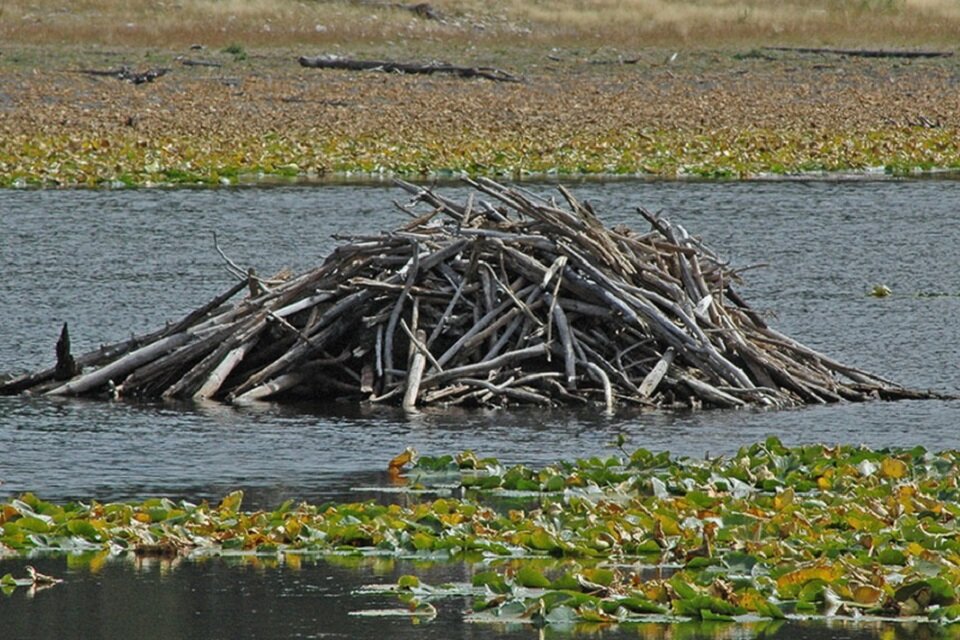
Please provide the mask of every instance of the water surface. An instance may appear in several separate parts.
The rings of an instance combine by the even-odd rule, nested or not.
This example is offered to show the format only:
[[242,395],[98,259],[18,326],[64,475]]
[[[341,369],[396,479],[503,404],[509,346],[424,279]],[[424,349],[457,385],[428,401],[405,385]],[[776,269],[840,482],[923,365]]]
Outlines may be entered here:
[[[432,454],[470,449],[511,462],[542,464],[561,458],[612,453],[611,441],[622,432],[632,445],[692,456],[725,454],[775,433],[788,443],[863,443],[874,447],[923,445],[933,449],[958,447],[958,403],[933,401],[839,405],[783,411],[722,411],[604,415],[572,411],[428,412],[410,417],[392,409],[332,405],[246,408],[11,398],[0,398],[0,496],[11,496],[30,489],[46,499],[140,500],[152,496],[214,500],[237,487],[246,490],[245,508],[270,508],[289,498],[317,501],[366,497],[351,488],[381,484],[386,461],[408,445]],[[944,181],[716,183],[590,182],[574,186],[578,197],[590,200],[606,221],[646,228],[636,206],[664,213],[744,270],[741,293],[783,332],[833,356],[911,386],[960,392],[960,266],[957,183]],[[75,353],[176,320],[232,284],[213,245],[213,232],[229,257],[268,276],[286,266],[298,271],[316,265],[336,244],[333,233],[368,233],[396,226],[406,216],[390,203],[406,196],[386,186],[327,186],[194,190],[87,191],[0,191],[0,265],[0,371],[25,370],[49,365],[61,323],[69,320]],[[457,606],[429,625],[415,628],[407,620],[373,621],[346,616],[345,611],[358,605],[349,590],[373,576],[365,569],[340,571],[324,560],[299,570],[238,567],[219,560],[184,564],[166,573],[111,564],[98,574],[67,568],[63,558],[47,560],[53,573],[68,573],[69,583],[28,598],[21,593],[0,601],[0,618],[34,637],[62,637],[65,630],[84,629],[83,637],[131,637],[130,630],[152,619],[153,637],[372,637],[388,627],[391,636],[427,632],[439,637],[501,637],[514,631],[459,625]],[[866,294],[878,282],[894,290],[890,298],[875,299]],[[792,632],[830,638],[831,630],[813,625]],[[847,637],[874,637],[876,629],[843,629]],[[6,560],[0,566],[0,575],[24,562]],[[54,613],[63,602],[73,614],[58,617]],[[527,186],[546,193],[551,186]],[[464,571],[460,564],[441,571]]]

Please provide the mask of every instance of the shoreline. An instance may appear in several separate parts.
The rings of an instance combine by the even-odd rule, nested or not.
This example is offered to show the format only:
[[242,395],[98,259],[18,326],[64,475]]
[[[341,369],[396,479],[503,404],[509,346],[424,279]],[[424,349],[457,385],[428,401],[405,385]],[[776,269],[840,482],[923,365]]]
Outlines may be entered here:
[[[8,45],[0,49],[0,187],[86,187],[246,183],[250,176],[325,182],[358,176],[430,180],[465,175],[527,180],[625,177],[629,179],[785,179],[881,173],[897,177],[960,172],[960,61],[956,57],[914,60],[874,59],[781,52],[757,58],[736,48],[683,51],[674,58],[657,49],[643,49],[626,64],[596,64],[591,54],[519,49],[508,72],[523,72],[525,83],[508,83],[434,75],[308,69],[297,66],[294,50],[266,49],[243,58],[223,51],[201,53],[213,66],[184,65],[190,50],[104,50],[98,47],[62,47],[40,52]],[[163,76],[138,85],[99,73],[125,67],[141,72],[166,68]],[[478,64],[485,59],[481,51],[466,64]],[[501,51],[494,61],[505,64],[509,57]]]
[[874,182],[883,183],[910,180],[960,182],[960,168],[934,168],[905,173],[887,173],[880,167],[862,171],[805,172],[785,174],[762,174],[739,177],[708,177],[697,175],[666,176],[653,174],[620,174],[584,173],[504,175],[498,174],[426,175],[337,173],[320,176],[251,175],[217,183],[201,182],[147,182],[132,184],[119,181],[110,181],[94,184],[35,184],[20,180],[0,188],[12,190],[92,190],[188,189],[257,188],[297,187],[306,188],[328,186],[390,186],[399,180],[422,186],[454,186],[462,184],[467,180],[482,177],[517,184],[545,185],[594,183],[598,184],[628,182],[643,183],[724,183],[755,182]]

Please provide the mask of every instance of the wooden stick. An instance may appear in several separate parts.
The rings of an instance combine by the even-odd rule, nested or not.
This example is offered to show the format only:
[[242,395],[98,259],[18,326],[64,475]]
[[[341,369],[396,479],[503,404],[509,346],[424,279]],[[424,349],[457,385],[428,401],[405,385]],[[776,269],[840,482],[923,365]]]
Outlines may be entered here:
[[564,358],[564,367],[566,374],[566,385],[568,390],[572,391],[576,389],[576,357],[574,353],[573,342],[573,337],[566,316],[561,306],[553,306],[553,315],[562,347]]
[[[247,340],[227,353],[217,366],[212,370],[202,385],[192,396],[193,400],[200,401],[212,398],[220,389],[227,377],[253,347],[254,341]],[[166,398],[172,396],[165,393]]]
[[545,355],[548,349],[547,344],[541,343],[529,347],[515,350],[485,361],[447,370],[427,376],[422,382],[422,386],[436,386],[451,380],[475,375],[497,369],[509,364]]
[[411,350],[414,354],[406,380],[406,389],[402,403],[402,408],[406,411],[411,411],[415,409],[420,386],[426,363],[426,357],[423,350],[417,347],[418,344],[422,345],[426,338],[425,332],[419,328],[415,338],[411,337]]
[[643,398],[649,398],[659,385],[663,378],[666,374],[675,357],[675,350],[671,347],[666,350],[661,358],[645,377],[639,387],[637,395]]
[[79,395],[91,390],[99,388],[112,381],[116,382],[138,367],[190,342],[194,337],[184,332],[161,339],[141,348],[131,352],[110,364],[66,383],[47,392],[46,395]]

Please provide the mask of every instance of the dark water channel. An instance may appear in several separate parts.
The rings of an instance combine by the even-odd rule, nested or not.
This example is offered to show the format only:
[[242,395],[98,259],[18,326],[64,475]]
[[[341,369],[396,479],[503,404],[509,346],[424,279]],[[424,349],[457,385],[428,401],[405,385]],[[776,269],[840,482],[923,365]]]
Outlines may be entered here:
[[[152,496],[214,500],[237,487],[246,490],[245,508],[274,507],[288,498],[316,501],[365,498],[352,487],[382,485],[385,462],[407,445],[434,454],[470,449],[511,462],[541,464],[563,458],[612,452],[609,442],[622,432],[633,445],[693,456],[726,453],[775,433],[790,444],[820,441],[939,449],[960,447],[960,403],[933,401],[834,406],[779,412],[741,411],[604,416],[566,411],[432,412],[409,418],[393,410],[339,406],[242,408],[119,404],[0,397],[0,497],[31,490],[46,499],[140,500]],[[777,328],[821,351],[911,386],[960,393],[960,210],[960,183],[948,181],[673,183],[620,182],[576,184],[576,194],[591,201],[606,220],[644,226],[634,207],[662,210],[738,266],[767,264],[745,272],[741,292],[753,305],[770,313]],[[287,266],[297,271],[317,264],[335,244],[332,233],[370,232],[395,226],[403,216],[389,204],[403,194],[386,186],[327,186],[202,190],[96,191],[0,191],[0,372],[48,366],[61,322],[69,320],[75,351],[80,352],[177,319],[231,284],[212,245],[214,230],[228,255],[266,275]],[[493,628],[460,622],[466,602],[445,603],[435,621],[414,626],[408,618],[363,618],[348,611],[396,604],[351,596],[351,590],[368,582],[388,582],[403,573],[436,571],[439,579],[456,579],[471,569],[462,565],[426,568],[393,561],[310,560],[297,568],[270,566],[269,562],[213,560],[136,567],[131,561],[107,562],[98,572],[56,556],[29,561],[68,581],[31,598],[23,589],[0,600],[3,638],[62,638],[479,637],[537,636],[531,629]],[[603,637],[876,637],[885,630],[866,626],[791,625],[768,630],[728,625],[626,628],[602,633]],[[0,573],[22,573],[25,560],[0,560]],[[906,638],[934,630],[897,626],[885,631]],[[878,282],[890,286],[894,295],[880,300],[866,294]]]

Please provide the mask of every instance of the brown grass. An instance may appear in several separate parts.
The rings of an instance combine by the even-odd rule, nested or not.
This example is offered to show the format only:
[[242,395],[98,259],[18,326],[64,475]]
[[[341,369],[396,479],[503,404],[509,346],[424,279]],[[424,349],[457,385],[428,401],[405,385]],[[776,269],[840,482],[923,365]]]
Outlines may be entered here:
[[629,50],[644,47],[736,46],[745,47],[767,44],[874,46],[954,46],[960,30],[960,4],[953,0],[720,0],[520,0],[492,3],[475,0],[433,0],[432,4],[446,17],[442,23],[416,18],[412,13],[380,4],[331,0],[200,0],[196,1],[146,0],[114,1],[6,0],[0,6],[0,40],[8,45],[98,45],[175,48],[198,42],[218,48],[233,43],[247,47],[327,46],[381,47],[386,43],[416,43],[420,46],[479,46],[490,48],[517,46],[610,46]]

